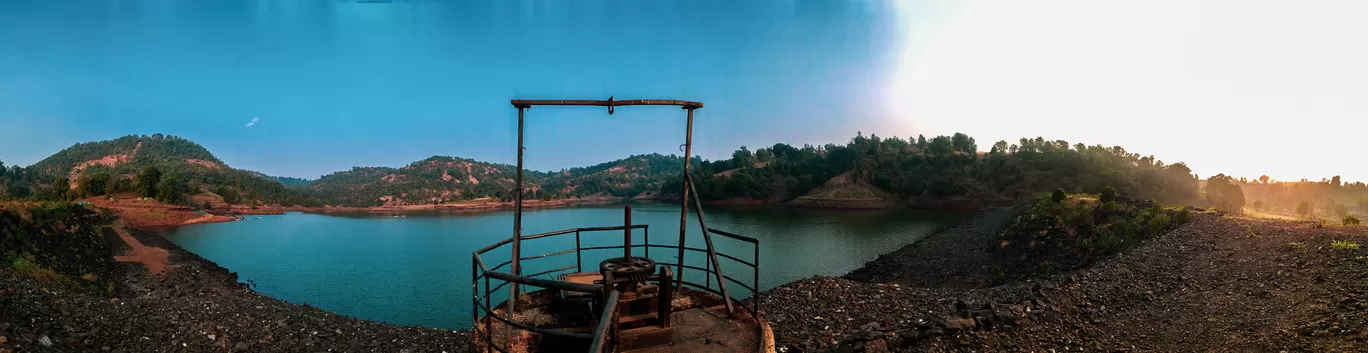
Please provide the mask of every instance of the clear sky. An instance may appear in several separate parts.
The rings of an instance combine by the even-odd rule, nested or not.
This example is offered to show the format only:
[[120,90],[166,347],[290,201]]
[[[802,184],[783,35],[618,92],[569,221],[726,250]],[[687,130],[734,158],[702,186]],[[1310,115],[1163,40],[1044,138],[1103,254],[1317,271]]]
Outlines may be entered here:
[[[1185,161],[1204,177],[1217,173],[1290,179],[1340,174],[1349,180],[1368,179],[1368,164],[1354,163],[1368,111],[1368,25],[1368,12],[1363,1],[1146,0],[922,1],[428,1],[381,3],[322,1],[0,1],[0,161],[27,165],[74,143],[138,133],[168,133],[198,141],[232,166],[279,175],[311,178],[356,166],[398,166],[436,154],[514,163],[515,112],[509,98],[671,98],[705,101],[696,121],[695,152],[707,159],[724,158],[738,146],[843,142],[858,131],[886,136],[966,132],[986,148],[994,141],[1031,136],[1120,146],[1170,162]],[[677,153],[682,140],[683,112],[665,108],[623,108],[610,117],[598,108],[536,108],[529,111],[527,167],[542,170],[582,166],[641,153]]]

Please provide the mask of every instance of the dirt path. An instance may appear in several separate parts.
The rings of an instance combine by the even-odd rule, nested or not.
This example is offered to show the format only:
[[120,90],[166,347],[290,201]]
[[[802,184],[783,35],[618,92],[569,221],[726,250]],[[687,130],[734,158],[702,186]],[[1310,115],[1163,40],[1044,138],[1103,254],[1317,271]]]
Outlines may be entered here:
[[169,254],[167,250],[161,248],[146,246],[132,236],[125,228],[126,226],[121,219],[115,222],[112,226],[119,236],[131,249],[133,255],[119,256],[115,256],[115,261],[126,262],[141,262],[153,275],[159,275],[165,271],[169,266]]

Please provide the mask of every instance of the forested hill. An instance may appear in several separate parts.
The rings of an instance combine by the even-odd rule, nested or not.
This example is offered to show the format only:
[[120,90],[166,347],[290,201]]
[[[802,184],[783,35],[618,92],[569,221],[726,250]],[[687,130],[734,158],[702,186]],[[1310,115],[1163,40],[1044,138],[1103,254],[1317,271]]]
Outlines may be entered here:
[[5,185],[1,198],[34,198],[44,200],[67,200],[127,192],[132,192],[148,197],[155,197],[167,203],[188,204],[192,196],[208,193],[221,196],[225,202],[240,204],[321,205],[316,199],[287,188],[281,182],[256,172],[231,168],[199,144],[179,137],[156,134],[152,135],[131,135],[105,141],[78,143],[25,168],[10,167],[0,179]]
[[[303,188],[308,193],[335,205],[362,206],[438,204],[488,197],[506,201],[511,199],[515,188],[516,166],[490,163],[455,157],[435,156],[399,168],[379,167],[355,167],[351,170],[327,175]],[[593,166],[568,169],[556,172],[523,171],[527,199],[552,199],[602,197],[654,197],[666,179],[677,176],[682,167],[682,157],[651,154],[634,156]]]
[[[702,198],[706,200],[740,199],[786,201],[813,193],[836,195],[855,194],[892,201],[928,199],[1019,200],[1033,193],[1063,188],[1067,191],[1096,193],[1111,185],[1126,194],[1173,203],[1191,203],[1199,201],[1197,176],[1183,163],[1166,164],[1151,156],[1145,157],[1118,147],[1071,145],[1067,141],[1024,138],[1014,145],[1001,140],[982,153],[972,137],[958,133],[952,136],[908,139],[857,136],[844,145],[806,146],[800,148],[781,143],[752,152],[743,146],[728,160],[700,163],[694,171]],[[837,176],[846,181],[839,187],[861,189],[854,192],[828,190],[823,184]],[[679,181],[671,181],[662,188],[663,195],[676,195],[680,189]]]
[[[505,197],[515,188],[516,166],[482,162],[469,159],[444,156],[434,156],[400,168],[380,167],[355,167],[351,170],[332,173],[306,186],[302,190],[335,205],[356,206],[402,205],[409,204],[429,204],[465,200],[489,196],[498,198]],[[524,171],[524,181],[534,186],[546,174],[532,171]]]

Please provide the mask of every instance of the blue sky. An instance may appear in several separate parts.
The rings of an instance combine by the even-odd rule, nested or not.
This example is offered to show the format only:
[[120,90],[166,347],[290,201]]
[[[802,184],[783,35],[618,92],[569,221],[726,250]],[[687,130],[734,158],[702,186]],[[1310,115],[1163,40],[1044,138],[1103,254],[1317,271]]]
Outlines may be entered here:
[[[510,98],[666,98],[704,101],[695,125],[695,153],[710,159],[723,158],[740,145],[843,142],[861,129],[867,133],[889,126],[881,105],[872,103],[896,64],[901,36],[892,4],[876,2],[778,1],[490,1],[369,4],[320,1],[0,1],[0,86],[0,161],[28,165],[76,142],[108,139],[129,134],[166,133],[198,141],[232,166],[279,175],[311,178],[356,166],[398,166],[436,154],[510,163],[515,161],[516,110],[507,103]],[[610,117],[600,108],[536,108],[529,111],[526,166],[540,171],[582,166],[641,153],[678,153],[683,137],[683,112],[676,108],[622,108]]]
[[[310,178],[355,166],[398,166],[433,155],[451,155],[505,163],[515,162],[515,112],[509,98],[669,98],[705,101],[696,121],[695,152],[708,159],[724,158],[741,145],[844,143],[858,131],[887,137],[968,133],[985,149],[995,141],[1037,136],[1089,144],[1117,145],[1170,163],[1184,160],[1203,178],[1218,173],[1289,180],[1343,175],[1345,180],[1368,180],[1368,164],[1343,162],[1363,150],[1361,132],[1368,129],[1368,46],[1352,45],[1368,37],[1368,1],[1356,0],[1173,0],[641,1],[424,1],[367,4],[332,1],[32,1],[0,0],[0,161],[27,165],[76,142],[107,139],[134,133],[168,133],[198,141],[233,166],[279,175]],[[623,109],[611,117],[598,108],[535,108],[529,112],[527,167],[543,170],[582,166],[641,153],[679,153],[684,119],[678,108]]]

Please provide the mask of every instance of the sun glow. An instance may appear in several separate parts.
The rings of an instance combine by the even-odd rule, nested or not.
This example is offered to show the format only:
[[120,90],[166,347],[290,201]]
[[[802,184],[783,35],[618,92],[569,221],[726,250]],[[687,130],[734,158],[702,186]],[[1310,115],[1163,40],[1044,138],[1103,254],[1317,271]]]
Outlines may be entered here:
[[1121,146],[1171,162],[1186,161],[1203,177],[1219,173],[1253,177],[1263,174],[1286,180],[1344,175],[1347,180],[1368,180],[1368,165],[1343,162],[1362,148],[1359,142],[1368,114],[1368,64],[1368,47],[1355,45],[1368,35],[1368,1],[1310,1],[1293,3],[1272,1],[1182,0],[1113,1],[1064,0],[1018,1],[990,0],[955,2],[897,2],[903,34],[899,68],[886,85],[888,114],[894,117],[898,131],[887,135],[969,133],[985,148],[998,139],[1012,142],[1028,136]]

